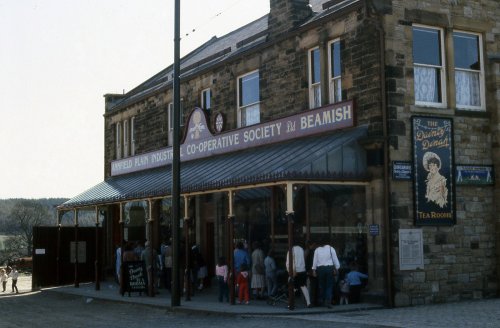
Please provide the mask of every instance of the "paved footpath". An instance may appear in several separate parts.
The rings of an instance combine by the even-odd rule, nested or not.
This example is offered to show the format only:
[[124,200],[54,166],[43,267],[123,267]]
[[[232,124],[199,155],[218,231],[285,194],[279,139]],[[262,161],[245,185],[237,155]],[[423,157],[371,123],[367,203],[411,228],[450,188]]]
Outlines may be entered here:
[[[284,318],[295,321],[309,321],[308,326],[313,327],[323,327],[327,323],[332,326],[341,327],[393,327],[416,328],[479,328],[500,327],[500,298],[495,299],[479,300],[442,304],[427,305],[401,308],[387,309],[358,310],[342,312],[322,312],[306,313],[297,311],[291,312],[287,315],[273,314],[268,311],[252,314],[240,314],[236,317],[259,318]],[[18,282],[19,293],[28,295],[31,293],[31,276],[20,275]],[[11,290],[11,280],[9,279],[6,292],[0,292],[0,297],[12,295]],[[219,311],[229,314],[224,307],[216,306]],[[84,288],[77,289],[69,288],[83,292]],[[135,298],[147,300],[156,298]],[[119,300],[124,298],[120,297],[115,298]],[[205,312],[200,311],[200,316]],[[239,308],[235,306],[230,308]]]
[[314,314],[310,315],[301,315],[295,317],[309,321],[326,321],[342,323],[359,324],[369,324],[383,327],[428,328],[473,328],[500,327],[500,299],[468,301],[452,303],[409,307],[390,309],[381,309],[364,311],[341,313],[329,313],[318,315]]

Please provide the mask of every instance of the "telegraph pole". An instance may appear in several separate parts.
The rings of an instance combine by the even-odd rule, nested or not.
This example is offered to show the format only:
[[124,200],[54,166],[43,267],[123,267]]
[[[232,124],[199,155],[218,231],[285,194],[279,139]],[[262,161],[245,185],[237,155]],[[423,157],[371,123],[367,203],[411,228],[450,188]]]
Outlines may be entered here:
[[173,139],[172,184],[172,249],[173,260],[171,306],[180,306],[180,273],[179,269],[180,239],[180,187],[180,101],[180,0],[175,0],[174,37],[174,56],[173,79],[173,102],[174,106],[173,113]]

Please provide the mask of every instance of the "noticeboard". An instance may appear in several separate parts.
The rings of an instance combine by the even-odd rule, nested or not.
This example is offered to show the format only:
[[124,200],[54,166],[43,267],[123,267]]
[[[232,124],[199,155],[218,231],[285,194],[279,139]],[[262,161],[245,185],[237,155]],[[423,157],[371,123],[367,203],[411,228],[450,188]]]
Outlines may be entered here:
[[144,261],[131,261],[123,263],[123,280],[124,286],[122,294],[122,297],[125,292],[129,292],[129,297],[131,292],[137,292],[141,293],[143,292],[147,292],[148,284],[147,273]]

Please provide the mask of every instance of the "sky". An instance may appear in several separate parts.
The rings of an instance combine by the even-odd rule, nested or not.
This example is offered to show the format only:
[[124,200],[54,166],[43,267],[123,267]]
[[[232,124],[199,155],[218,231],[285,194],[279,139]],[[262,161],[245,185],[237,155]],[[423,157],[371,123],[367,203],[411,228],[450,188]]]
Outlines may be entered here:
[[[15,198],[71,198],[104,180],[104,94],[126,92],[173,63],[174,0],[0,0],[0,150],[0,199]],[[214,36],[222,36],[268,13],[270,0],[181,0],[181,57],[200,46]]]

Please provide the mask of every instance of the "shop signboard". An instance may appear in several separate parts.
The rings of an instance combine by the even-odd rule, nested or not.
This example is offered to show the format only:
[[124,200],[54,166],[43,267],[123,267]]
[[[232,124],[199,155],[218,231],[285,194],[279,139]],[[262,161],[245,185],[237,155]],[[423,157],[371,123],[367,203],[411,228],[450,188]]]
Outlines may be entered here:
[[448,118],[413,116],[412,121],[413,143],[414,201],[414,216],[416,225],[455,225],[455,183],[453,165],[453,133],[452,120]]
[[124,287],[122,293],[122,295],[127,292],[129,293],[129,297],[131,292],[137,292],[142,293],[147,291],[148,284],[147,273],[144,261],[128,261],[123,263],[124,268],[123,271],[123,279]]
[[[298,114],[263,123],[229,131],[225,133],[214,134],[208,129],[207,116],[201,108],[195,108],[189,118],[184,139],[180,147],[180,160],[183,162],[260,146],[337,130],[354,126],[355,122],[354,113],[354,104],[352,100],[348,100]],[[114,176],[153,168],[172,164],[173,153],[172,146],[151,152],[113,161],[111,165],[111,175]]]

